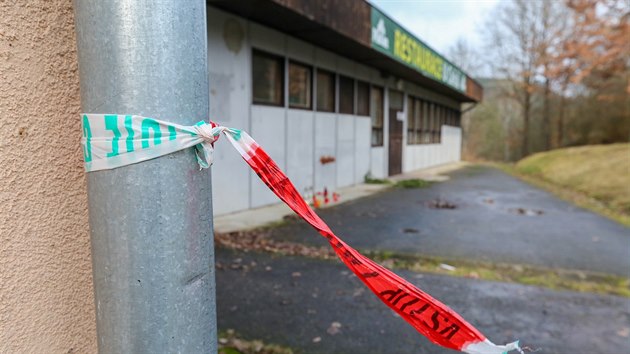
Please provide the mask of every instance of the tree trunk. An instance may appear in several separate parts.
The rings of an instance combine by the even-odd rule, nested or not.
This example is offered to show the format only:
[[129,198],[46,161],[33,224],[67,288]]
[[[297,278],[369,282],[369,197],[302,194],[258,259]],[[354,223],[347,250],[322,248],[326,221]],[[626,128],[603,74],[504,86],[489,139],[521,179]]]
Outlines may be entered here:
[[557,138],[556,147],[560,149],[563,145],[564,136],[563,125],[565,111],[566,99],[563,91],[561,98],[561,99],[557,124]]
[[[545,151],[550,150],[552,145],[551,127],[550,106],[550,82],[549,78],[545,78],[544,92],[543,103],[543,127],[544,149]],[[545,73],[549,70],[545,68]]]
[[531,95],[529,91],[529,87],[530,86],[526,85],[524,94],[523,111],[523,135],[521,157],[522,158],[528,155],[529,151],[529,128],[530,106],[530,101]]

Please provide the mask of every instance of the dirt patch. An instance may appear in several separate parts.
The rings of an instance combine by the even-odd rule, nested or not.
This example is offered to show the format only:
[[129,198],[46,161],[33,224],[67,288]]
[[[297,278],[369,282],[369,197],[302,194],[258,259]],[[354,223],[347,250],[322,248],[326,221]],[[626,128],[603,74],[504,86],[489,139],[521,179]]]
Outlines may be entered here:
[[436,209],[456,209],[457,207],[458,206],[454,203],[440,198],[438,198],[431,201],[427,204],[429,208]]
[[215,246],[245,251],[260,251],[280,254],[283,255],[296,255],[324,259],[335,258],[335,253],[328,247],[316,247],[292,242],[276,241],[271,236],[271,228],[259,229],[226,233],[215,233]]
[[508,212],[518,215],[531,216],[535,216],[542,215],[545,213],[541,210],[534,209],[520,208],[512,208],[507,210],[510,211]]
[[[416,272],[433,273],[484,280],[510,282],[538,286],[553,289],[561,289],[574,291],[616,295],[630,298],[630,279],[620,276],[583,271],[548,268],[526,265],[495,263],[458,259],[446,259],[430,256],[400,254],[388,251],[363,251],[362,253],[384,266],[390,268],[407,269]],[[220,234],[215,234],[215,246],[220,247],[234,249],[246,252],[251,251],[267,252],[282,255],[293,255],[319,259],[335,259],[336,255],[330,247],[316,247],[292,242],[276,241],[271,238],[271,228],[253,230]],[[227,268],[241,270],[246,272],[256,264],[245,264],[240,258],[236,258],[229,264],[215,264],[218,270]],[[404,228],[403,232],[414,233],[414,228]],[[299,277],[296,273],[291,277]]]
[[230,329],[225,332],[219,333],[219,344],[218,353],[221,354],[292,354],[295,352],[290,348],[278,345],[265,343],[260,340],[247,340],[243,339],[231,329]]
[[530,285],[554,289],[571,290],[573,291],[616,295],[630,298],[630,279],[624,277],[599,273],[574,270],[541,267],[528,265],[483,262],[460,259],[447,259],[430,256],[402,254],[386,251],[367,251],[363,254],[386,267],[391,268],[405,269],[417,272],[440,274],[484,280],[497,281]]

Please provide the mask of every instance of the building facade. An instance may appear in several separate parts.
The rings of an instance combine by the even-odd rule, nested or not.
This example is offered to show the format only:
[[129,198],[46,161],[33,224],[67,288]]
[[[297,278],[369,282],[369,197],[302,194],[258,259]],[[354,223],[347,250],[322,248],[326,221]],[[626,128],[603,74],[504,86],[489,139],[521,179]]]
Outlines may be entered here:
[[[208,59],[211,119],[223,125],[247,130],[268,152],[305,196],[326,190],[332,192],[364,181],[366,177],[379,178],[459,160],[461,147],[460,103],[480,100],[481,88],[460,70],[367,2],[330,0],[316,3],[301,1],[214,2],[208,6]],[[218,215],[277,203],[277,198],[249,170],[232,150],[219,148],[215,153],[213,180],[214,214]]]

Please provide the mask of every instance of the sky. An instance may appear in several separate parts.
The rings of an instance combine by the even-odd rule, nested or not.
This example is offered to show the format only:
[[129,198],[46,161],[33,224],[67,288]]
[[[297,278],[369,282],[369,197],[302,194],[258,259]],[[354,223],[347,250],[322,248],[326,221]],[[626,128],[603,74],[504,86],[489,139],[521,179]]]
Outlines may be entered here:
[[442,55],[446,55],[449,49],[460,37],[465,39],[471,46],[479,48],[483,45],[482,40],[479,36],[479,28],[484,24],[492,9],[502,0],[368,0],[373,4]]

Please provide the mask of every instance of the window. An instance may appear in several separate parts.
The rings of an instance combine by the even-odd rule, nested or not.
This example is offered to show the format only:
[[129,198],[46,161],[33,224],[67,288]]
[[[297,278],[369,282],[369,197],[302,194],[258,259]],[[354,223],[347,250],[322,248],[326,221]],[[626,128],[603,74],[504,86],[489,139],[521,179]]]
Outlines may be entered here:
[[426,101],[422,101],[422,128],[423,134],[422,139],[422,143],[426,144],[431,142],[430,134],[430,123],[431,107],[430,103]]
[[423,143],[423,124],[422,117],[423,101],[410,97],[409,96],[408,103],[407,111],[408,117],[408,124],[407,128],[408,134],[407,144],[419,144]]
[[253,94],[253,103],[258,104],[265,104],[270,105],[283,106],[284,102],[283,98],[284,94],[283,85],[284,87],[284,60],[283,58],[256,50],[254,50],[252,57]]
[[372,131],[371,142],[372,146],[383,146],[383,121],[384,117],[383,96],[383,89],[378,87],[371,87],[371,96],[370,100],[371,106],[370,113],[371,111]]
[[415,121],[413,112],[414,110],[414,99],[410,96],[408,97],[407,108],[407,144],[415,144]]
[[433,133],[434,129],[435,105],[432,103],[428,103],[428,123],[426,132],[425,136],[426,136],[427,143],[433,143]]
[[334,73],[333,73],[317,69],[317,111],[330,112],[335,112],[335,77]]
[[441,129],[443,125],[447,125],[451,114],[452,110],[444,106],[432,103],[430,104],[433,108],[431,116],[430,128],[431,136],[430,141],[433,143],[441,143]]
[[311,100],[312,96],[311,92],[312,88],[312,69],[308,66],[293,62],[289,62],[289,84],[288,91],[289,108],[312,109]]
[[461,112],[458,110],[454,110],[453,122],[453,126],[460,127],[461,127]]
[[343,76],[339,76],[339,113],[350,114],[354,114],[354,80],[350,78]]
[[368,83],[360,81],[357,81],[357,109],[356,114],[363,116],[370,116],[370,87]]
[[435,109],[434,110],[433,118],[432,133],[432,143],[439,143],[439,128],[440,130],[439,122],[441,115],[442,107],[438,105],[434,104]]

